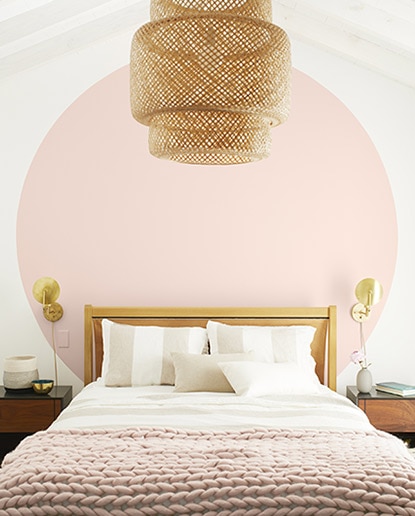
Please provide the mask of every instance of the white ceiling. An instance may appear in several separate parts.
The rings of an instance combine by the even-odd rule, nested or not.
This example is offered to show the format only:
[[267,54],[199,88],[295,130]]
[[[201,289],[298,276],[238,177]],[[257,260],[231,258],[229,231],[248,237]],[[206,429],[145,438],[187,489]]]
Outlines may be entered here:
[[[415,87],[415,0],[273,0],[274,21],[288,32],[289,36],[326,49],[411,87]],[[0,0],[0,80],[29,68],[35,67],[69,52],[77,51],[98,41],[123,33],[131,33],[149,19],[149,0]]]

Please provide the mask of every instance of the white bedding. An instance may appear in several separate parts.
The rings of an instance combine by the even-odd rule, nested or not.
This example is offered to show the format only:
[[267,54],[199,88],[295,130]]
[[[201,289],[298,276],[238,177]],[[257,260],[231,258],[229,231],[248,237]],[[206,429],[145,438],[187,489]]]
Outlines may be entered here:
[[172,386],[126,387],[105,387],[102,381],[98,380],[85,387],[49,428],[54,429],[89,428],[152,427],[204,429],[267,428],[305,428],[367,430],[373,429],[365,414],[349,400],[325,387],[321,386],[317,394],[251,398],[237,395],[233,393],[175,393]]

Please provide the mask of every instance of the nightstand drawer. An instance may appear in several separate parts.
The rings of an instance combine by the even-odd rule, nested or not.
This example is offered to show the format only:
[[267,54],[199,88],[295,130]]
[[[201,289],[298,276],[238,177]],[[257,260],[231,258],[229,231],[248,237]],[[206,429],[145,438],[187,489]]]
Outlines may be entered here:
[[0,462],[6,453],[10,451],[26,436],[35,432],[48,428],[62,410],[68,406],[72,398],[72,386],[55,386],[47,395],[37,395],[33,390],[21,391],[8,391],[2,386],[0,386]]
[[380,400],[360,399],[358,404],[366,413],[370,421],[376,428],[389,432],[402,432],[415,433],[415,399],[400,399],[388,400],[384,399]]
[[53,422],[60,410],[60,402],[53,399],[25,400],[21,400],[17,403],[13,400],[6,400],[2,399],[0,403],[0,410],[1,432],[35,432],[39,430],[45,429]]

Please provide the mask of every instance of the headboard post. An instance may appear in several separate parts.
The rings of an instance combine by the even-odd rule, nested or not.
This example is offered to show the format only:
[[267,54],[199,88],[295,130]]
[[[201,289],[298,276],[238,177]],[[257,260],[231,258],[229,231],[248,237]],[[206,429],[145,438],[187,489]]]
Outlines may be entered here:
[[85,385],[93,381],[93,373],[94,369],[93,362],[93,352],[94,348],[93,343],[93,324],[92,326],[93,309],[92,305],[85,305],[84,310],[84,375],[84,379]]
[[337,387],[337,307],[331,304],[328,308],[328,329],[327,342],[328,340],[327,358],[328,362],[327,367],[327,374],[328,376],[327,381],[328,387],[335,391]]

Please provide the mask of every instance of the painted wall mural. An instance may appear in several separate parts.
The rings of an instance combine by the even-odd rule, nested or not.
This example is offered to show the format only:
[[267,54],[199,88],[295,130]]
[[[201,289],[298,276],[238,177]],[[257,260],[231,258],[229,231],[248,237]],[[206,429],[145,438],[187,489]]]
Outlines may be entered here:
[[394,203],[386,172],[375,148],[366,132],[347,107],[328,91],[303,73],[293,70],[292,113],[287,123],[273,130],[272,157],[258,163],[224,167],[189,166],[158,160],[149,155],[147,148],[147,129],[136,123],[130,115],[128,68],[123,67],[91,87],[64,112],[47,134],[30,167],[22,193],[17,222],[17,248],[21,277],[32,309],[47,339],[51,342],[51,326],[44,319],[31,293],[33,283],[41,276],[53,276],[61,285],[60,303],[65,307],[65,315],[55,326],[56,332],[69,330],[69,347],[58,347],[59,356],[81,379],[83,374],[83,304],[154,306],[311,306],[338,305],[338,364],[340,372],[348,363],[350,352],[359,345],[358,326],[350,317],[350,308],[355,301],[353,289],[359,280],[368,276],[376,277],[384,286],[386,295],[366,325],[368,335],[380,316],[393,277],[397,248],[397,227]]

